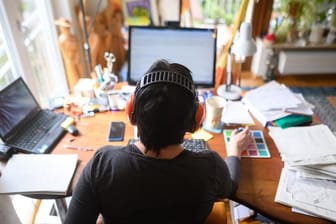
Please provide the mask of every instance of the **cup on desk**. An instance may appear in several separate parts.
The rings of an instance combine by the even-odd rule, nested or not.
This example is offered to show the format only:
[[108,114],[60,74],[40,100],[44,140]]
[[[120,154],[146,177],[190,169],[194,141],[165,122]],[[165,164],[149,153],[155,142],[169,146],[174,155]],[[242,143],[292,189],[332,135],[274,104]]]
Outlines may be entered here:
[[222,113],[224,108],[226,104],[226,100],[222,97],[218,96],[210,96],[206,101],[206,108],[205,127],[209,129],[216,129],[214,130],[222,129]]
[[112,111],[113,110],[118,110],[119,108],[119,92],[117,91],[113,91],[113,90],[108,92],[108,99],[109,105]]

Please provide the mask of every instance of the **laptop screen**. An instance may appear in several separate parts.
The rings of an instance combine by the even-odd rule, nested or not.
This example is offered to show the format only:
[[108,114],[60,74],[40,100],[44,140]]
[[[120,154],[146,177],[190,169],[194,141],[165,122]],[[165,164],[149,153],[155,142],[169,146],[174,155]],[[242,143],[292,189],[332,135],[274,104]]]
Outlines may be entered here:
[[38,104],[27,87],[22,78],[19,78],[13,82],[2,90],[0,92],[0,136],[4,141],[11,135],[22,127],[23,123],[27,120],[31,118],[40,108]]

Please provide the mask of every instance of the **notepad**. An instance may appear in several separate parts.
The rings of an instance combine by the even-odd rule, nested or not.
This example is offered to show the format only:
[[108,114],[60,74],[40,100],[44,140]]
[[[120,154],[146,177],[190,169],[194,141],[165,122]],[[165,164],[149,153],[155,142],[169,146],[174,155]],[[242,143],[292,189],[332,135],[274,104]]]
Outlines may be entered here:
[[[262,131],[258,130],[251,130],[252,135],[253,139],[252,143],[249,144],[246,150],[245,150],[241,153],[241,157],[245,157],[264,158],[270,158],[271,156],[265,140]],[[233,130],[229,129],[225,129],[223,132],[226,147],[229,147],[230,138]]]
[[37,194],[60,195],[66,195],[76,168],[78,158],[78,154],[14,154],[8,161],[6,166],[2,172],[2,176],[0,178],[0,194]]

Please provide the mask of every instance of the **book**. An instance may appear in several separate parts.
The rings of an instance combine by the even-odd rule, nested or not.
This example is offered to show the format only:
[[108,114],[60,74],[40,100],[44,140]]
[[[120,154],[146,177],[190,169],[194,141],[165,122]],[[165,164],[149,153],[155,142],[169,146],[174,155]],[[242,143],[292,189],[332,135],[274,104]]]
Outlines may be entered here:
[[291,114],[287,116],[276,120],[273,122],[277,125],[276,126],[283,128],[286,128],[295,126],[308,125],[312,123],[312,116],[307,115],[295,114]]
[[27,194],[66,195],[76,168],[78,159],[78,154],[15,154],[8,160],[7,164],[3,170],[0,179],[0,194]]

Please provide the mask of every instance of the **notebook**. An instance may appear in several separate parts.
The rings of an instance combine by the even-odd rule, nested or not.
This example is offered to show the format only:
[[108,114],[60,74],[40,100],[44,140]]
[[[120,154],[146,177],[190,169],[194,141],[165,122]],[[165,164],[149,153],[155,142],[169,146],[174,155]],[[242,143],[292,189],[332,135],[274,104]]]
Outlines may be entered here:
[[0,194],[7,194],[52,195],[66,195],[69,193],[71,181],[75,172],[78,160],[78,154],[14,154],[2,171],[2,175],[0,179]]
[[66,131],[59,125],[65,120],[66,115],[61,113],[57,113],[48,109],[42,109],[34,97],[23,79],[20,77],[0,91],[0,137],[4,144],[13,148],[18,151],[26,153],[46,153],[52,150],[55,144],[62,138]]

